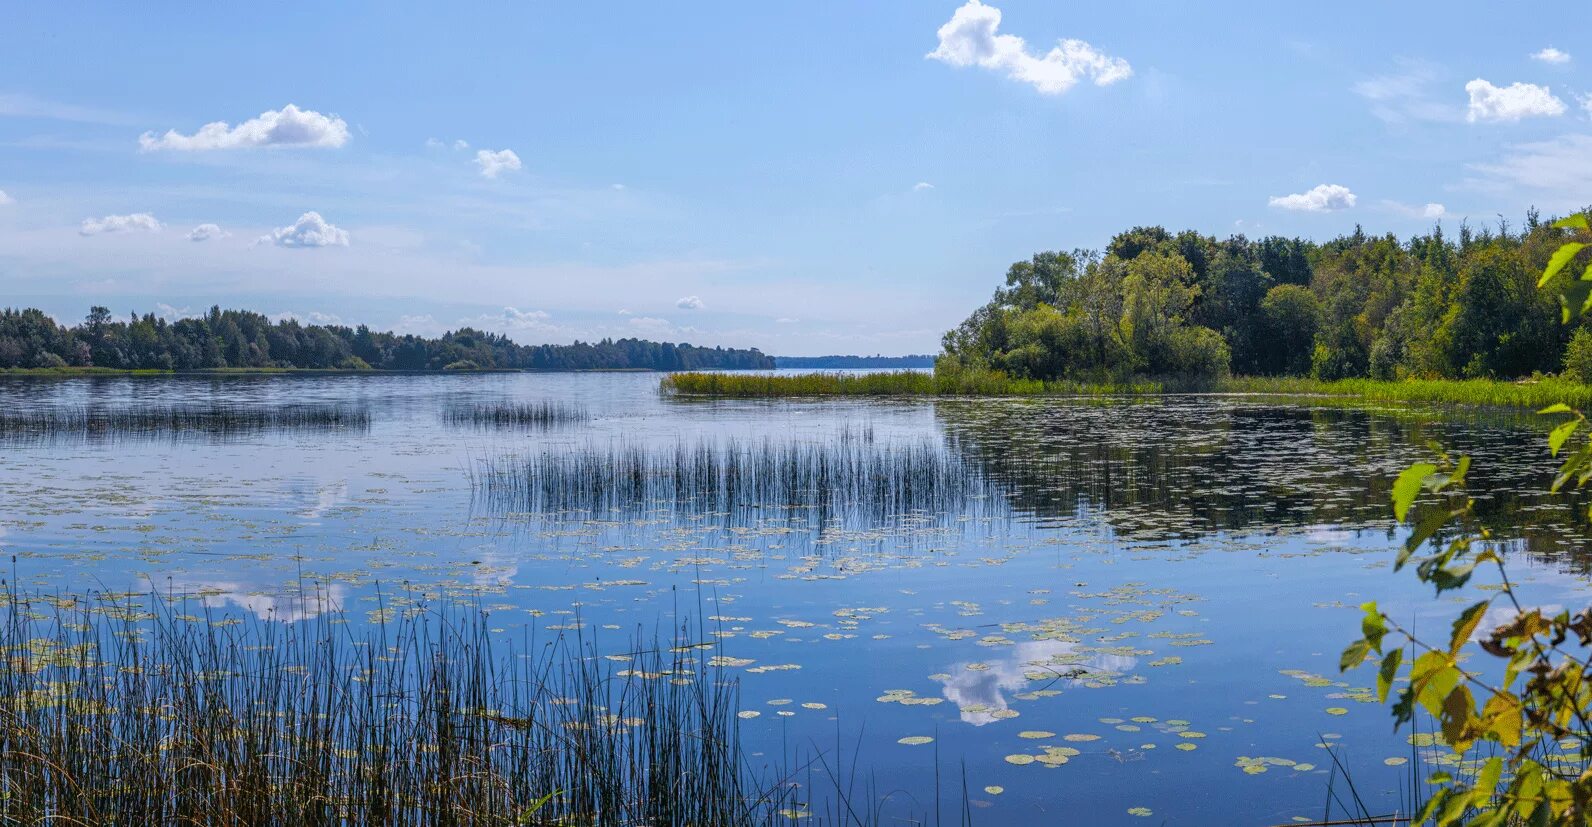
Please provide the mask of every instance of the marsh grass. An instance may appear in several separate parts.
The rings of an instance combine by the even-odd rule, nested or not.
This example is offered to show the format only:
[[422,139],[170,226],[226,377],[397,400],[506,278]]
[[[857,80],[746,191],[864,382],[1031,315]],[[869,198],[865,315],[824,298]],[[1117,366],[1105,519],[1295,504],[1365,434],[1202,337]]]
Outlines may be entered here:
[[113,440],[121,438],[198,437],[224,438],[273,431],[367,431],[372,420],[368,409],[353,406],[308,404],[275,406],[210,404],[109,407],[54,407],[0,412],[0,440],[15,442],[44,442],[58,440]]
[[999,373],[966,371],[948,375],[902,371],[887,373],[851,374],[817,373],[790,375],[750,375],[699,372],[670,374],[661,381],[662,392],[682,397],[779,398],[834,396],[1098,396],[1203,393],[1338,398],[1386,402],[1412,402],[1539,409],[1561,401],[1574,406],[1592,406],[1592,385],[1551,376],[1514,381],[1483,379],[1415,379],[1393,380],[1351,379],[1327,381],[1298,377],[1229,377],[1198,385],[1149,380],[1121,383],[1046,382],[1012,378]]
[[876,442],[869,438],[844,434],[820,444],[762,441],[684,442],[663,449],[632,445],[589,445],[528,456],[508,455],[480,460],[471,471],[476,491],[494,513],[611,515],[666,510],[695,515],[720,514],[735,522],[748,522],[763,516],[800,514],[821,525],[835,519],[860,520],[876,526],[973,513],[990,497],[977,468],[936,442]]
[[893,371],[856,374],[810,373],[793,375],[737,374],[714,372],[691,372],[670,374],[661,381],[661,391],[670,395],[738,398],[824,396],[1014,396],[1059,395],[1151,394],[1164,392],[1168,387],[1161,382],[1095,383],[1017,379],[995,372],[961,371],[951,374],[916,371]]
[[413,605],[359,631],[337,612],[292,624],[188,615],[191,603],[154,596],[100,596],[78,599],[8,593],[0,644],[6,668],[0,671],[0,824],[491,825],[736,825],[778,822],[788,788],[757,789],[739,751],[736,686],[703,663],[688,631],[634,649],[623,663],[597,657],[585,641],[560,637],[507,645],[478,608]]
[[502,402],[464,403],[447,406],[441,413],[442,420],[450,425],[483,428],[513,428],[536,429],[583,423],[591,419],[588,409],[579,404],[547,401],[524,403]]

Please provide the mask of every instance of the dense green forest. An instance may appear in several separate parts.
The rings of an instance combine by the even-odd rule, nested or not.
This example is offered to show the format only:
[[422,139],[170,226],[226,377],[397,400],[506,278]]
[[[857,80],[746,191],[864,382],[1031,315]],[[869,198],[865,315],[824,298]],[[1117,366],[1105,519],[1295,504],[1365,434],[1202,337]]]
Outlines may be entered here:
[[945,336],[938,371],[996,370],[1019,378],[1100,381],[1138,376],[1213,379],[1228,375],[1297,375],[1329,380],[1358,377],[1509,378],[1560,372],[1583,381],[1592,380],[1592,336],[1583,323],[1564,327],[1553,291],[1538,291],[1535,282],[1564,235],[1532,210],[1517,230],[1506,221],[1480,230],[1461,224],[1456,238],[1438,228],[1405,240],[1356,232],[1322,243],[1273,236],[1254,242],[1240,235],[1221,240],[1189,230],[1174,234],[1160,227],[1138,227],[1115,236],[1102,254],[1094,251],[1046,252],[1012,265],[993,299]]
[[568,345],[519,345],[502,335],[465,328],[433,338],[370,331],[366,326],[304,325],[290,318],[275,322],[259,313],[213,307],[206,315],[169,321],[147,314],[119,322],[103,307],[94,307],[82,323],[66,328],[38,309],[0,309],[0,368],[96,367],[118,369],[193,370],[233,368],[379,369],[386,370],[499,369],[552,370],[635,369],[772,369],[774,360],[757,350],[710,348],[626,338]]

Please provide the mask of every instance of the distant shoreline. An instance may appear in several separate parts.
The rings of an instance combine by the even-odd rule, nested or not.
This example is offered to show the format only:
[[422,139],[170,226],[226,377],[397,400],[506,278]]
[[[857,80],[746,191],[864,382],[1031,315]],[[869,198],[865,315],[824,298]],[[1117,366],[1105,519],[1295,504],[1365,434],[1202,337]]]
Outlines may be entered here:
[[[593,368],[569,369],[489,368],[417,370],[330,368],[277,368],[269,367],[207,368],[187,370],[135,369],[66,366],[62,367],[18,368],[0,368],[0,377],[46,377],[75,378],[101,376],[134,377],[180,377],[278,375],[345,375],[356,376],[449,375],[508,374],[621,373],[668,373],[669,371],[647,368]],[[760,370],[755,368],[738,369],[724,368],[723,371]]]

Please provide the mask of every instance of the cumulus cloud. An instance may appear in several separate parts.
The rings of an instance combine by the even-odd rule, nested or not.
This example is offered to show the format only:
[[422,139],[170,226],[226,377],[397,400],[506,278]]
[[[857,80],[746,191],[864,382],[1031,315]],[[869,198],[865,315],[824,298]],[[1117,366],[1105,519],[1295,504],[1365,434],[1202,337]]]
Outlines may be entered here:
[[149,213],[136,213],[127,215],[110,215],[99,218],[88,218],[83,220],[80,226],[79,235],[90,236],[107,233],[158,231],[164,226]]
[[1532,59],[1542,62],[1557,65],[1568,64],[1572,58],[1570,54],[1553,47],[1549,46],[1531,55]]
[[920,181],[912,187],[913,191],[920,192],[934,189],[934,184],[924,181]]
[[1001,10],[976,0],[968,0],[938,31],[939,46],[925,57],[956,67],[974,66],[1003,73],[1009,78],[1031,85],[1042,94],[1057,95],[1067,92],[1081,80],[1088,79],[1100,87],[1130,78],[1133,70],[1125,59],[1108,56],[1083,40],[1065,39],[1042,56],[1030,52],[1023,37],[997,33],[1002,17]]
[[523,311],[511,306],[505,306],[501,316],[501,321],[513,327],[532,327],[541,325],[551,317],[547,312],[538,310],[528,311]]
[[334,148],[343,146],[349,138],[347,123],[334,115],[326,115],[289,104],[278,111],[267,111],[234,127],[223,121],[208,123],[189,136],[170,130],[158,138],[151,132],[144,133],[138,141],[143,151],[171,150],[176,151],[201,151],[266,147],[295,147]]
[[480,166],[482,176],[489,178],[495,178],[504,171],[519,171],[522,167],[521,160],[513,150],[506,149],[495,151],[482,149],[476,153],[476,163]]
[[1268,202],[1270,207],[1293,211],[1316,212],[1326,212],[1346,209],[1354,206],[1358,197],[1345,186],[1334,184],[1321,184],[1303,193],[1271,197]]
[[1498,87],[1483,79],[1477,78],[1466,84],[1465,89],[1469,96],[1469,104],[1466,117],[1468,121],[1516,122],[1524,118],[1540,116],[1549,117],[1562,115],[1566,110],[1565,103],[1550,93],[1549,87],[1517,82],[1505,87]]
[[214,223],[203,223],[193,228],[187,235],[188,240],[195,242],[202,242],[227,237],[231,235]]
[[0,206],[6,205],[14,203],[14,199],[3,190],[0,190]]
[[1430,202],[1423,205],[1413,205],[1391,200],[1380,202],[1384,208],[1394,213],[1411,218],[1436,219],[1444,217],[1447,213],[1446,206],[1440,203]]
[[698,296],[693,295],[681,298],[676,302],[676,306],[681,309],[694,310],[703,309],[704,303]]
[[255,244],[271,244],[282,247],[301,248],[335,246],[348,246],[350,237],[346,231],[325,221],[318,212],[310,211],[301,215],[295,223],[287,227],[278,228],[258,239]]

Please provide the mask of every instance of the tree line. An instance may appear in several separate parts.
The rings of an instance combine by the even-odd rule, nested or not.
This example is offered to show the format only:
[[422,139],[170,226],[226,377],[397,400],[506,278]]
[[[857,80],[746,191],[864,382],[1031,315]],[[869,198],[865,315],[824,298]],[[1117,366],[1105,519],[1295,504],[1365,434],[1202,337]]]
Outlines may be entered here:
[[514,369],[557,371],[608,369],[686,370],[699,369],[770,369],[774,360],[755,349],[711,348],[627,338],[558,345],[521,345],[500,334],[464,328],[431,338],[337,325],[303,324],[291,317],[275,321],[261,313],[212,307],[205,315],[169,321],[148,313],[117,321],[107,308],[94,306],[82,323],[67,328],[36,308],[0,310],[0,368],[96,367],[117,369],[194,370],[225,368],[273,368],[405,370]]
[[1045,252],[1011,265],[994,298],[945,335],[938,370],[998,370],[1021,378],[1115,380],[1133,376],[1209,379],[1229,375],[1295,375],[1330,380],[1357,377],[1511,378],[1559,372],[1592,382],[1592,335],[1584,324],[1561,326],[1561,309],[1551,291],[1538,291],[1536,280],[1564,235],[1532,210],[1517,229],[1505,221],[1478,230],[1462,223],[1456,238],[1439,227],[1407,239],[1356,231],[1322,243],[1274,236],[1255,241],[1238,234],[1222,240],[1190,230],[1174,234],[1161,227],[1137,227],[1115,236],[1104,251]]

